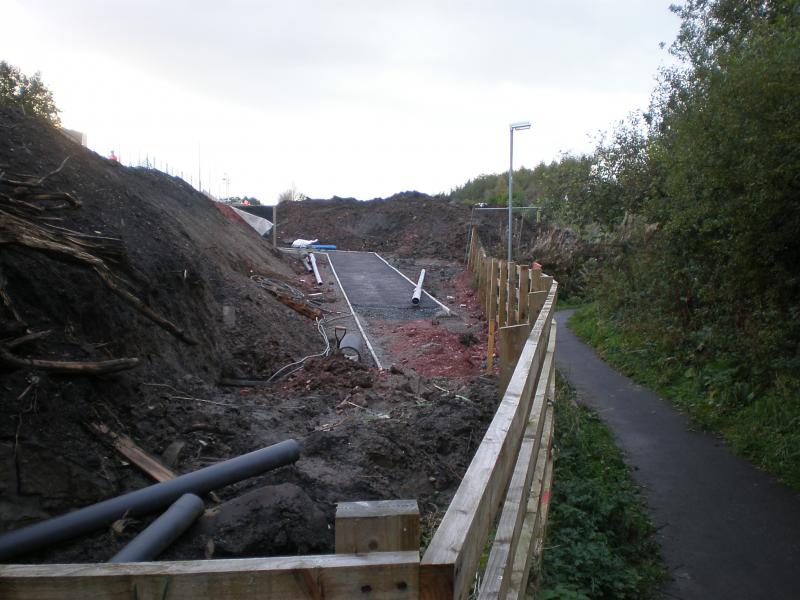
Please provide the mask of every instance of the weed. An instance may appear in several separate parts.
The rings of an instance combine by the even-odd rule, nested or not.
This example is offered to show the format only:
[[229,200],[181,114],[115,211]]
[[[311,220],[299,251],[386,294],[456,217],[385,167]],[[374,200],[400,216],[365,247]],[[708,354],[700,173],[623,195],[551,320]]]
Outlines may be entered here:
[[554,447],[555,456],[553,485],[547,537],[543,553],[542,582],[539,598],[549,600],[622,599],[651,597],[666,575],[654,537],[655,531],[644,510],[641,498],[611,434],[593,411],[575,404],[575,392],[563,378],[558,374]]
[[570,328],[583,340],[594,347],[605,360],[637,382],[649,387],[670,400],[702,428],[721,434],[729,444],[732,450],[796,489],[800,489],[800,379],[784,370],[771,377],[759,377],[741,363],[741,357],[721,351],[707,352],[706,348],[715,343],[715,335],[708,330],[695,333],[688,351],[668,338],[670,332],[653,330],[643,323],[609,317],[595,305],[588,305],[575,312],[569,323]]

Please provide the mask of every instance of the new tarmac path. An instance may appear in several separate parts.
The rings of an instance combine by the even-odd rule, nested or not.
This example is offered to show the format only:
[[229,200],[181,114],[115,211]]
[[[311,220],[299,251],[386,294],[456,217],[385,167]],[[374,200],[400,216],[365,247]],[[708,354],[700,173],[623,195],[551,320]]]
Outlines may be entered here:
[[718,437],[691,429],[688,419],[655,393],[636,384],[607,365],[591,348],[580,342],[565,325],[572,311],[561,311],[556,315],[559,337],[556,353],[557,366],[577,390],[579,401],[595,409],[612,431],[643,492],[672,580],[663,587],[663,598],[716,600],[800,599],[800,495],[732,453]]

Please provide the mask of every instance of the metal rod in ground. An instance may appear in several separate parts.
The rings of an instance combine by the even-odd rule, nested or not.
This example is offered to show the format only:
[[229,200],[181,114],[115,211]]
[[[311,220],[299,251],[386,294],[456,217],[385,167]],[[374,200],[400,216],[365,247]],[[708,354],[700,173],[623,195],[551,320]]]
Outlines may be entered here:
[[322,285],[323,283],[322,279],[319,272],[316,261],[314,253],[309,253],[309,257],[315,278],[318,285]]
[[426,270],[422,269],[417,283],[412,296],[412,304],[416,305],[420,303],[421,296],[423,283],[425,276]]
[[200,495],[296,461],[299,457],[299,444],[291,439],[166,481],[79,509],[73,512],[0,535],[0,561],[83,535],[110,524],[124,516],[137,517],[164,509],[184,494],[191,493]]
[[127,545],[108,561],[112,563],[133,562],[141,562],[154,560],[192,525],[197,518],[204,512],[205,506],[201,498],[193,494],[184,494],[163,513]]

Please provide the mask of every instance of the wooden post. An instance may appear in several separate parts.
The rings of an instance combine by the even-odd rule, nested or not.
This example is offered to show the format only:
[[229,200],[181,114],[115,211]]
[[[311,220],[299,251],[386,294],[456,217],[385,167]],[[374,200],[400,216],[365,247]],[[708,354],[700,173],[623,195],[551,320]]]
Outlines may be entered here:
[[[555,289],[542,308],[542,315],[528,336],[515,366],[514,372],[492,421],[421,561],[420,568],[421,599],[426,600],[464,599],[469,596],[489,533],[512,474],[530,411],[535,384],[541,371],[554,309]],[[522,326],[522,331],[527,334],[527,326]]]
[[478,293],[479,300],[485,311],[486,309],[486,292],[485,294],[486,286],[486,268],[487,260],[485,257],[481,257],[479,264]]
[[267,558],[249,558],[167,562],[17,565],[0,565],[0,596],[5,600],[40,600],[44,599],[75,600],[97,599],[142,600],[253,600],[278,599],[331,600],[376,599],[415,600],[419,598],[420,567],[418,550],[411,552],[299,556]]
[[470,270],[474,272],[478,253],[479,242],[478,241],[477,229],[473,226],[472,233],[470,255]]
[[542,291],[549,292],[555,277],[548,275],[542,275],[540,279],[542,283]]
[[533,291],[528,294],[528,307],[529,325],[532,327],[538,317],[540,311],[547,297],[548,292],[542,291]]
[[277,201],[273,208],[273,247],[277,249]]
[[520,353],[527,340],[530,331],[527,324],[513,326],[503,327],[499,329],[500,339],[500,369],[498,385],[500,397],[502,398],[505,392],[518,361]]
[[363,554],[373,552],[419,551],[420,541],[419,508],[416,500],[391,500],[387,501],[338,502],[335,520],[335,550],[337,554]]
[[507,325],[507,292],[508,266],[506,261],[500,261],[498,289],[498,323],[499,327],[503,327]]
[[541,276],[541,270],[537,269],[531,269],[530,274],[531,283],[530,287],[532,292],[539,291],[541,290],[541,284],[540,280]]
[[507,292],[508,296],[507,319],[508,326],[512,326],[517,324],[516,315],[517,302],[516,291],[517,293],[516,282],[517,266],[515,262],[510,262],[508,265],[508,275]]
[[488,308],[487,313],[489,322],[486,367],[486,373],[490,375],[493,371],[495,334],[497,313],[497,281],[498,261],[492,258],[491,262],[489,282]]
[[527,265],[520,265],[519,270],[518,297],[518,323],[526,323],[528,311],[527,310],[527,301],[529,290],[529,269]]

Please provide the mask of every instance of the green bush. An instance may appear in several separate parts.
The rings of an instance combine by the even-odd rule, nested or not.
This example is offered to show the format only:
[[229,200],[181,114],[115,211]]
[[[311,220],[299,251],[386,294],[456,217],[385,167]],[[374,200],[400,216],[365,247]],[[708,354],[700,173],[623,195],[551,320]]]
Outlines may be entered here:
[[55,104],[52,93],[43,83],[39,72],[35,73],[32,77],[28,77],[17,68],[4,61],[0,61],[0,103],[22,109],[28,114],[43,118],[55,126],[60,126],[59,111]]
[[618,599],[650,597],[666,576],[654,537],[655,532],[644,511],[639,491],[634,483],[610,432],[591,409],[575,405],[575,391],[559,376],[557,385],[554,476],[548,530],[543,556],[543,583],[539,597],[545,599]]

